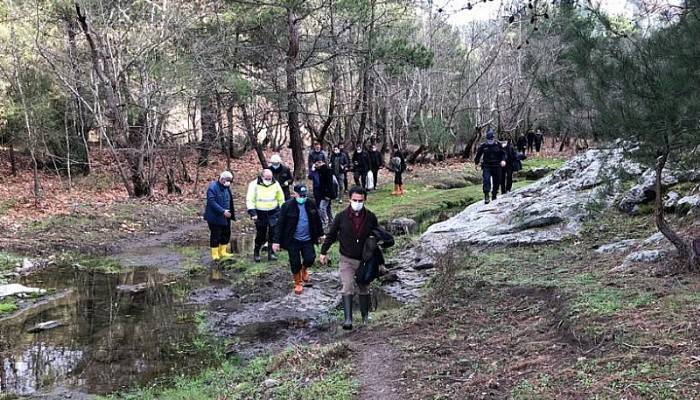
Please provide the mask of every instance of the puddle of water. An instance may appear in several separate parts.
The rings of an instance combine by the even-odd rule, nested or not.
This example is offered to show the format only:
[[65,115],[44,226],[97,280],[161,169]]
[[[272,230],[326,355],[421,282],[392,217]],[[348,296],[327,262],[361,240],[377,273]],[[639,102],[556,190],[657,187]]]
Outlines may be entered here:
[[[181,304],[179,297],[187,289],[180,289],[155,269],[137,268],[121,274],[109,274],[58,267],[45,270],[22,279],[24,285],[58,290],[53,300],[39,301],[42,305],[29,308],[18,316],[0,323],[0,393],[27,395],[63,387],[91,394],[104,394],[149,383],[160,377],[184,371],[196,371],[202,365],[211,363],[186,346],[200,336],[195,321],[197,306]],[[59,320],[65,326],[38,333],[26,332],[40,322]],[[132,285],[139,288],[136,293],[116,290],[118,285]]]

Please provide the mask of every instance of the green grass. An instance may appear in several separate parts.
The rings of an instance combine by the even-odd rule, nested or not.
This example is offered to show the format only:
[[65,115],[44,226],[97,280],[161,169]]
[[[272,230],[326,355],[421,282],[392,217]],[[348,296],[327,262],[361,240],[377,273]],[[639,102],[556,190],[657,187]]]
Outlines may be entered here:
[[[323,346],[293,347],[275,356],[257,357],[244,366],[237,360],[225,361],[220,367],[207,370],[194,377],[176,377],[168,387],[147,388],[130,393],[105,397],[109,399],[149,400],[154,399],[185,400],[205,400],[224,398],[229,400],[246,399],[305,399],[351,400],[357,392],[357,384],[351,377],[350,353],[346,344],[337,343]],[[275,379],[275,384],[268,388],[264,383],[268,379]]]
[[13,299],[4,298],[0,303],[0,315],[8,314],[13,312],[17,310],[17,305]]
[[537,156],[531,157],[527,156],[529,158],[523,161],[523,170],[533,169],[540,168],[548,168],[554,170],[560,168],[566,161],[566,159],[558,158],[545,158]]

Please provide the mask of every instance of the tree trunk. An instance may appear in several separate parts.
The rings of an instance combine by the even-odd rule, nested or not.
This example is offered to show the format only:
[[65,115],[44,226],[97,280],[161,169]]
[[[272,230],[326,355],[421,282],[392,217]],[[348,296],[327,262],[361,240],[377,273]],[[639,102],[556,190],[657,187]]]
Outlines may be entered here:
[[292,155],[294,166],[294,180],[302,181],[305,174],[305,166],[303,154],[303,142],[299,122],[299,109],[297,89],[297,79],[296,75],[297,71],[296,63],[299,50],[299,36],[296,13],[291,7],[287,9],[287,16],[289,43],[287,52],[285,72],[286,72],[287,94],[288,103],[287,108],[290,144],[292,151]]
[[252,146],[256,152],[259,161],[263,169],[268,168],[268,164],[264,153],[262,147],[259,142],[251,117],[248,112],[246,104],[240,104],[239,106],[242,112],[243,119],[246,131],[247,132]]
[[659,231],[674,245],[678,252],[680,258],[687,263],[689,269],[693,270],[698,268],[700,261],[698,251],[700,246],[696,239],[692,244],[687,242],[674,231],[665,219],[664,212],[662,185],[662,173],[669,153],[667,153],[657,158],[655,168],[656,175],[655,184],[655,223]]
[[11,173],[13,177],[17,177],[17,168],[15,154],[15,150],[13,144],[10,144],[9,149],[9,154],[11,169]]
[[201,110],[202,139],[200,143],[198,163],[202,166],[208,166],[208,160],[212,145],[216,139],[216,109],[213,104],[213,101],[209,99],[204,99],[202,103]]

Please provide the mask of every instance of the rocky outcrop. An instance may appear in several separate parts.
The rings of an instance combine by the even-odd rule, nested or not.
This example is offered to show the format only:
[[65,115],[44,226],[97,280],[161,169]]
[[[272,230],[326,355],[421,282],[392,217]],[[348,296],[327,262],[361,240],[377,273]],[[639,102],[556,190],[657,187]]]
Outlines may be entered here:
[[399,218],[388,221],[387,228],[391,234],[396,235],[406,235],[410,234],[415,233],[418,225],[416,221],[412,219],[408,218]]
[[[648,169],[641,176],[638,184],[634,186],[628,191],[624,195],[618,206],[620,210],[631,214],[635,214],[639,210],[638,206],[654,200],[656,193],[655,185],[656,173],[654,169]],[[666,188],[679,182],[678,177],[669,170],[665,170],[662,175],[662,187]]]
[[446,253],[447,249],[456,244],[463,244],[478,248],[493,246],[509,246],[555,242],[577,235],[583,222],[592,208],[607,207],[613,204],[622,184],[620,170],[627,172],[642,171],[638,165],[626,159],[621,149],[610,150],[590,150],[565,163],[563,167],[545,178],[525,188],[516,191],[488,204],[480,202],[467,207],[464,211],[447,221],[432,226],[420,237],[417,257],[423,259]]
[[695,212],[700,211],[700,194],[697,195],[687,196],[680,199],[678,201],[676,204],[676,212],[680,215],[691,214]]

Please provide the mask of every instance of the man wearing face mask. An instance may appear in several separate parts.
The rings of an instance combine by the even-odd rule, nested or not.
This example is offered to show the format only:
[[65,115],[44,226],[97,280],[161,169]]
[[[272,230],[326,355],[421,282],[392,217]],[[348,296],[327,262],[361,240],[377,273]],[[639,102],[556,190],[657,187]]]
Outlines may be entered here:
[[281,158],[279,154],[273,154],[270,160],[271,160],[270,169],[273,173],[273,177],[280,185],[283,191],[285,197],[285,201],[290,199],[290,186],[293,182],[293,176],[289,168],[282,164]]
[[383,158],[381,152],[378,150],[376,145],[372,145],[371,150],[368,155],[370,167],[370,169],[373,175],[373,186],[370,190],[377,190],[378,176],[379,171],[384,165]]
[[320,251],[320,261],[324,266],[328,260],[328,252],[330,248],[337,240],[340,244],[340,256],[339,267],[342,285],[342,295],[345,320],[343,324],[343,329],[352,329],[352,317],[353,299],[356,284],[358,285],[359,301],[363,323],[367,323],[370,301],[369,286],[357,284],[355,274],[360,265],[366,240],[378,226],[377,218],[374,213],[364,207],[367,195],[366,189],[359,187],[353,187],[350,191],[350,207],[337,214],[325,239]]
[[[496,200],[501,180],[501,174],[502,168],[506,166],[506,155],[501,146],[495,139],[495,135],[493,130],[489,129],[486,135],[487,141],[481,144],[478,149],[476,154],[475,161],[476,166],[478,166],[483,155],[483,162],[481,166],[483,173],[483,188],[485,205],[492,200]],[[492,199],[489,198],[489,194],[492,190]]]
[[207,190],[206,204],[203,218],[207,221],[210,232],[210,240],[211,256],[214,261],[230,257],[230,253],[228,253],[226,248],[230,241],[231,231],[230,226],[231,220],[235,220],[233,198],[230,188],[232,180],[232,174],[228,171],[223,171],[220,175],[219,179],[211,182]]
[[322,238],[323,232],[318,210],[313,200],[308,198],[308,191],[306,186],[299,184],[294,186],[293,198],[285,203],[281,209],[278,223],[274,232],[272,249],[277,253],[281,247],[288,251],[291,270],[293,277],[295,295],[300,295],[303,291],[303,284],[310,281],[308,270],[313,264],[315,260],[315,254],[314,245]]
[[347,171],[351,170],[351,162],[349,153],[344,149],[344,145],[341,141],[338,145],[338,148],[340,153],[344,158],[347,162],[345,171],[343,174],[343,184],[344,192],[347,193],[350,188],[349,185],[347,177]]
[[352,157],[353,168],[355,185],[360,186],[364,189],[367,189],[367,174],[370,169],[370,165],[369,158],[366,152],[363,151],[362,145],[358,145]]
[[314,142],[313,149],[309,152],[308,157],[308,179],[312,180],[313,195],[317,203],[320,202],[320,198],[318,197],[318,193],[320,189],[320,178],[317,169],[321,164],[326,163],[328,159],[325,152],[322,150],[322,146],[320,142]]
[[265,168],[260,176],[249,184],[246,199],[247,211],[255,223],[256,233],[254,251],[254,262],[261,262],[260,251],[264,243],[268,241],[268,261],[277,259],[271,246],[272,238],[272,234],[277,221],[279,209],[284,202],[284,194],[280,185],[274,178],[271,170]]
[[332,153],[331,158],[331,167],[338,183],[338,202],[342,204],[342,193],[347,190],[347,171],[349,167],[350,162],[347,153],[341,151],[340,145],[334,147],[333,155]]

